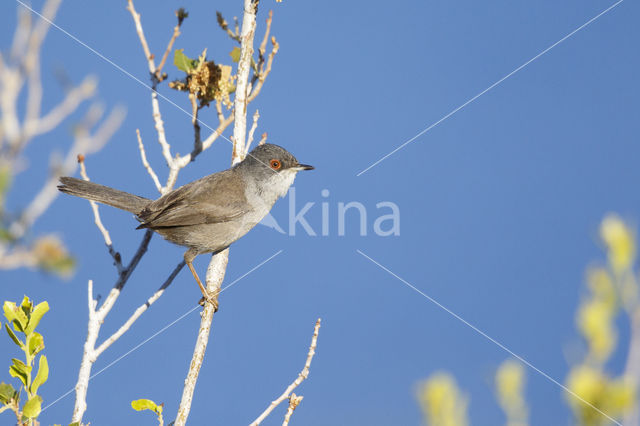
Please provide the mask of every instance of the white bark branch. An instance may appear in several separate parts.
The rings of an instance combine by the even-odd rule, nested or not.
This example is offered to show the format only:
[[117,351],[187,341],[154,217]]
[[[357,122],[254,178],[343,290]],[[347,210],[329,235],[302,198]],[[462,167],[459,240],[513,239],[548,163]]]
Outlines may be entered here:
[[[149,48],[143,29],[141,22],[140,14],[136,11],[132,0],[128,0],[128,4],[127,9],[131,14],[133,18],[138,36],[143,49],[148,66],[149,71],[153,77],[152,80],[152,91],[151,95],[152,103],[152,112],[159,143],[161,147],[164,158],[170,168],[174,168],[174,161],[171,152],[171,148],[166,138],[166,134],[159,105],[157,89],[158,80],[156,75],[157,73],[157,68],[155,64],[154,57]],[[167,187],[164,192],[168,192]]]
[[256,13],[259,0],[244,0],[244,10],[241,31],[241,50],[237,73],[237,82],[234,103],[235,118],[234,127],[234,151],[239,147],[244,149],[246,137],[246,118],[248,98],[249,72],[250,74],[252,56],[254,51],[253,44],[256,26]]
[[95,361],[94,354],[94,349],[98,336],[100,328],[100,322],[96,315],[95,307],[97,303],[93,297],[93,282],[89,279],[88,286],[88,301],[89,317],[87,333],[87,337],[84,346],[84,350],[80,368],[78,375],[78,380],[75,387],[76,395],[76,399],[71,422],[81,422],[83,415],[87,407],[86,398],[92,366]]
[[244,150],[243,155],[245,158],[249,150],[251,145],[254,139],[254,134],[257,128],[260,115],[259,116],[259,112],[256,108],[256,110],[253,116],[253,123],[251,128],[250,129]]
[[[232,164],[235,164],[242,160],[242,152],[245,145],[247,89],[256,22],[255,23],[258,0],[245,0],[245,6],[241,37],[241,53],[238,65],[235,99],[234,114],[229,116],[234,118],[234,128]],[[212,321],[215,311],[211,303],[205,303],[200,326],[192,359],[185,383],[176,421],[174,426],[185,426],[190,410],[195,387],[206,349]],[[213,256],[207,271],[206,286],[209,293],[217,296],[225,274],[229,251],[227,249]]]
[[317,346],[317,341],[319,330],[321,324],[321,320],[319,317],[315,325],[312,340],[304,367],[297,377],[277,399],[273,401],[267,408],[250,426],[257,426],[281,403],[286,399],[289,398],[295,388],[301,384],[308,376],[312,359],[315,354],[315,350]]
[[[175,421],[175,426],[185,426],[188,417],[198,376],[205,354],[208,341],[213,317],[215,309],[212,303],[205,303],[204,309],[202,313],[200,326],[192,359],[187,376],[176,420]],[[229,252],[229,248],[213,256],[208,268],[206,277],[207,293],[215,295],[216,300],[221,287],[225,275]]]
[[76,170],[77,164],[77,155],[81,153],[88,155],[100,150],[120,126],[124,119],[125,113],[123,109],[119,108],[115,108],[106,119],[92,135],[76,135],[74,142],[65,157],[61,165],[52,171],[51,175],[48,177],[43,186],[20,216],[20,218],[9,226],[10,231],[14,237],[20,238],[49,207],[59,194],[57,188],[57,184],[60,176],[72,174]]
[[37,135],[50,132],[57,127],[68,117],[75,111],[82,102],[94,96],[97,86],[96,80],[89,76],[84,79],[80,85],[69,90],[64,99],[41,118],[32,120],[27,120],[25,123],[23,139],[27,139]]
[[303,398],[303,396],[299,396],[294,393],[292,393],[289,397],[289,403],[288,408],[283,421],[283,426],[287,426],[289,423],[292,415],[294,411],[301,402]]
[[184,261],[181,261],[176,267],[167,279],[152,296],[151,295],[144,304],[138,307],[119,329],[103,342],[94,352],[96,358],[101,355],[101,354],[127,331],[130,329],[133,324],[153,303],[159,299],[185,265]]
[[[115,251],[109,232],[103,224],[100,216],[98,204],[93,201],[89,201],[94,217],[94,222],[102,235],[109,252],[114,261],[118,274],[122,274],[123,270],[120,254]],[[78,162],[80,165],[80,174],[85,181],[90,181],[86,171],[86,167],[84,161],[84,156],[78,154]]]
[[141,156],[143,166],[146,170],[150,176],[154,183],[158,191],[162,194],[163,192],[163,188],[159,180],[157,175],[152,168],[149,163],[147,159],[145,150],[140,133],[139,129],[136,129],[136,133],[138,141],[138,146]]

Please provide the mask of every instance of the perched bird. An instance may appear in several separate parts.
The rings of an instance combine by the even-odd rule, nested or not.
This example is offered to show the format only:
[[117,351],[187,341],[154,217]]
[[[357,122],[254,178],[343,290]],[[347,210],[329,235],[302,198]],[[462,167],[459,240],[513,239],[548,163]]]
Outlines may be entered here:
[[226,170],[209,175],[166,193],[156,200],[152,200],[91,182],[71,177],[61,177],[58,189],[62,192],[112,206],[133,213],[141,224],[136,229],[150,228],[170,242],[189,248],[184,255],[184,261],[192,273],[205,299],[215,304],[214,300],[209,296],[193,266],[192,262],[198,254],[220,252],[243,236],[265,217],[279,198],[285,196],[299,170],[313,170],[313,166],[300,164],[296,158],[282,147],[272,144],[262,144],[253,149],[244,160]]

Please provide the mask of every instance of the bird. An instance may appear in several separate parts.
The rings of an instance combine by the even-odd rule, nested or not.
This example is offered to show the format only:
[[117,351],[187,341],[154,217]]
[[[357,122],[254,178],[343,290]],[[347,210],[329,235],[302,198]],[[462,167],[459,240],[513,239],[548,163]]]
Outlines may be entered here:
[[298,172],[304,170],[314,170],[313,166],[299,163],[297,159],[283,147],[274,144],[264,143],[256,147],[241,161],[228,169],[211,174],[186,184],[163,195],[155,200],[135,195],[103,185],[72,177],[61,177],[58,187],[61,192],[118,208],[134,214],[140,225],[135,229],[151,229],[170,242],[188,248],[184,254],[184,260],[194,277],[205,299],[217,307],[217,302],[207,292],[192,263],[196,256],[206,253],[217,253],[227,248],[247,233],[267,215],[277,200],[286,195]]

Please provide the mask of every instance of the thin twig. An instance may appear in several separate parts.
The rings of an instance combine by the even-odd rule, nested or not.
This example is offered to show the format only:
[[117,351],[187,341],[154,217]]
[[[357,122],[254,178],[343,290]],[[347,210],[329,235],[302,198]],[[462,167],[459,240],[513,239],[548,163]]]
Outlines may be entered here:
[[259,145],[264,145],[262,144],[266,143],[268,135],[267,132],[264,132],[261,137],[261,140],[259,141]]
[[[120,126],[125,116],[124,109],[115,107],[112,111],[93,134],[88,134],[87,128],[77,132],[73,145],[70,148],[60,166],[56,167],[48,177],[40,190],[33,198],[29,205],[23,211],[18,219],[9,226],[10,231],[15,238],[22,237],[34,223],[48,208],[58,196],[57,184],[60,176],[73,174],[77,166],[77,153],[83,153],[88,155],[99,151],[106,143]],[[91,108],[86,116],[91,116]]]
[[[114,261],[118,274],[122,274],[123,270],[123,267],[120,254],[114,249],[109,232],[103,224],[100,216],[98,204],[94,201],[89,200],[94,216],[94,222],[101,233],[110,254]],[[90,181],[90,180],[87,174],[84,159],[84,155],[79,154],[77,157],[80,168],[80,174],[85,181]]]
[[145,150],[140,133],[139,129],[136,129],[136,133],[138,141],[138,146],[141,156],[143,166],[146,170],[152,179],[158,191],[162,194],[163,190],[162,186],[156,174],[153,169],[150,165],[147,159]]
[[226,32],[229,37],[233,40],[238,41],[236,42],[241,43],[241,39],[239,34],[238,27],[237,18],[234,17],[235,23],[235,32],[230,29],[227,22],[222,15],[221,12],[217,11],[216,14],[218,24],[222,30]]
[[299,396],[294,393],[292,393],[289,397],[289,403],[287,411],[284,418],[283,425],[283,426],[287,426],[294,411],[303,399],[303,396]]
[[304,367],[297,377],[277,399],[273,401],[267,408],[250,426],[257,426],[282,402],[287,399],[294,389],[298,386],[308,377],[311,363],[317,346],[317,341],[319,330],[321,324],[321,320],[319,317],[315,325],[310,347]]
[[95,349],[94,354],[95,358],[99,356],[110,346],[126,332],[130,329],[133,324],[151,305],[161,297],[164,292],[172,283],[178,274],[185,265],[185,261],[181,261],[176,267],[165,281],[152,296],[150,296],[146,302],[137,308],[131,316],[125,322],[120,328]]
[[[158,141],[161,146],[163,155],[167,164],[171,168],[175,167],[171,152],[171,148],[166,138],[166,133],[164,127],[164,123],[160,112],[157,89],[157,78],[152,78],[152,94],[151,92],[153,117],[158,137]],[[152,76],[155,76],[157,70],[153,56],[150,51],[142,26],[141,21],[140,14],[136,11],[132,0],[128,0],[128,4],[127,9],[131,14],[133,18],[138,36],[147,60],[149,71]],[[169,191],[166,187],[164,191]]]
[[97,85],[95,78],[91,77],[86,77],[80,85],[71,89],[66,96],[58,105],[53,108],[44,116],[39,119],[25,122],[24,139],[30,138],[37,135],[49,132],[58,127],[62,121],[72,114],[82,102],[94,96]]
[[258,50],[259,56],[257,66],[257,72],[254,73],[251,83],[254,84],[264,69],[266,48],[267,42],[268,42],[271,28],[273,13],[270,9],[268,17],[266,20],[266,27],[264,36]]
[[279,45],[277,42],[275,37],[271,37],[271,41],[273,46],[271,51],[268,56],[265,69],[262,71],[260,73],[257,84],[255,84],[248,98],[249,103],[253,101],[257,97],[261,90],[263,86],[266,79],[270,73],[272,68],[273,61],[275,56],[279,50]]
[[246,156],[249,151],[249,149],[254,138],[254,134],[257,128],[258,124],[259,117],[260,117],[258,109],[257,108],[253,116],[253,121],[252,126],[249,132],[246,144],[244,148],[243,156]]
[[155,73],[156,78],[160,81],[164,80],[163,79],[161,73],[166,61],[175,41],[180,34],[180,28],[183,21],[186,16],[182,16],[179,14],[185,13],[183,9],[179,9],[176,13],[178,20],[178,22],[174,28],[172,35],[168,43],[164,53]]
[[191,103],[192,109],[192,123],[194,130],[194,148],[192,152],[192,157],[195,158],[198,154],[202,152],[201,129],[198,116],[199,109],[197,100],[197,96],[193,93],[189,93],[189,99]]

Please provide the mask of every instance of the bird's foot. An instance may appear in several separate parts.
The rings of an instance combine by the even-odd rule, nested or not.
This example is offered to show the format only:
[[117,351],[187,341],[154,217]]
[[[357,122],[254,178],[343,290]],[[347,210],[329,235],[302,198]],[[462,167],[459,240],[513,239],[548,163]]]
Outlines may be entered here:
[[208,294],[209,293],[205,294],[203,292],[203,297],[199,300],[199,304],[204,307],[205,303],[206,302],[211,303],[214,309],[214,312],[217,312],[219,308],[219,304],[216,296],[215,298]]

